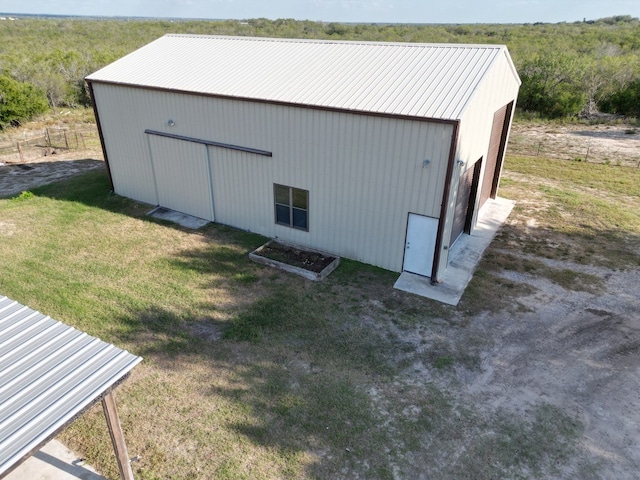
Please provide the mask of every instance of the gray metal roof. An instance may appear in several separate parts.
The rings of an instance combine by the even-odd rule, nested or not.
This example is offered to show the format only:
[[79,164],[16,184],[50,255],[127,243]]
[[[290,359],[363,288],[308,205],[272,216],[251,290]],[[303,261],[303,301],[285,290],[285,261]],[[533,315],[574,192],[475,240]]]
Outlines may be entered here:
[[88,76],[87,81],[115,83],[232,97],[383,114],[444,119],[459,119],[475,90],[498,57],[505,55],[518,82],[518,77],[507,50],[504,45],[473,45],[361,42],[183,35],[164,36]]
[[64,324],[0,295],[0,477],[73,419],[115,384],[124,378],[142,359]]

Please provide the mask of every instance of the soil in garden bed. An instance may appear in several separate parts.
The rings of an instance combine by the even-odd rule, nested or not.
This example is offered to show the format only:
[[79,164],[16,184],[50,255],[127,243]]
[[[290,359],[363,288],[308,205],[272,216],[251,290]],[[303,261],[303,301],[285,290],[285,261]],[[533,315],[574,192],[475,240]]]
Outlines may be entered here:
[[272,242],[261,249],[256,255],[314,272],[319,273],[337,258],[316,252],[297,248],[275,242]]

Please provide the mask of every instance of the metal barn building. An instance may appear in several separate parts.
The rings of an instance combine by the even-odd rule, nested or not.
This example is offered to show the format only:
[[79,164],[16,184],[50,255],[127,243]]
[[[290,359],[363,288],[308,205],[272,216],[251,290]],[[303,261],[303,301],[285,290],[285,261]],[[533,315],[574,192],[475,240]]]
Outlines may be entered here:
[[505,46],[360,42],[183,35],[166,35],[87,77],[113,190],[120,195],[285,241],[397,271],[408,271],[437,280],[447,267],[449,249],[460,235],[473,231],[485,201],[496,194],[520,80]]

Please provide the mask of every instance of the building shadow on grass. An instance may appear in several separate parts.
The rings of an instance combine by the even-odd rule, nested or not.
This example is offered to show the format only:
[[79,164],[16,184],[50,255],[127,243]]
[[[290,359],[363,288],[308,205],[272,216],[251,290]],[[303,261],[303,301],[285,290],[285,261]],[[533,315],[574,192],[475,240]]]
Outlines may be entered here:
[[[47,197],[57,200],[80,203],[87,206],[97,208],[182,231],[195,231],[170,221],[148,215],[156,206],[133,200],[114,193],[110,190],[107,174],[105,168],[97,168],[47,185],[37,186],[31,190],[34,195]],[[200,233],[223,242],[231,242],[240,246],[248,251],[256,248],[268,240],[263,236],[219,224],[210,223],[196,230]],[[212,260],[206,252],[194,252],[184,254],[193,258],[184,260],[185,265],[190,263],[192,268],[202,270],[202,262]],[[216,267],[220,267],[227,261],[223,259],[213,260],[218,262]]]
[[[386,433],[380,429],[368,393],[362,384],[384,363],[382,349],[391,348],[373,335],[368,339],[360,329],[349,331],[321,320],[325,334],[286,315],[263,318],[276,305],[288,309],[293,307],[291,298],[277,299],[256,300],[243,312],[226,322],[201,317],[183,317],[158,307],[148,309],[127,320],[131,331],[126,342],[136,346],[135,351],[163,370],[189,376],[189,369],[209,371],[210,385],[200,384],[197,392],[179,388],[176,394],[185,396],[179,402],[185,410],[216,397],[227,406],[224,413],[189,427],[191,433],[210,428],[206,422],[215,421],[229,435],[238,436],[262,451],[269,451],[267,464],[285,464],[284,470],[272,472],[275,477],[324,477],[365,460],[380,472],[388,469],[388,457],[379,454],[380,446],[384,444]],[[241,464],[224,463],[237,477],[246,473]],[[190,439],[172,438],[169,443],[187,444]],[[380,368],[391,374],[389,364]],[[221,472],[209,472],[214,479]],[[158,416],[171,415],[167,412],[157,412]]]
[[[378,452],[388,439],[386,429],[380,428],[365,384],[372,378],[391,379],[412,348],[389,331],[375,328],[370,317],[360,315],[367,302],[360,298],[336,299],[337,292],[348,293],[359,289],[357,269],[347,263],[352,276],[349,280],[339,275],[333,280],[317,283],[251,262],[236,244],[219,245],[213,242],[207,246],[184,250],[168,260],[174,270],[197,272],[202,280],[200,288],[204,290],[221,289],[236,304],[225,307],[214,302],[197,306],[190,312],[175,310],[161,299],[117,321],[123,323],[123,341],[162,370],[178,373],[190,368],[207,371],[211,385],[202,384],[198,392],[182,391],[186,410],[191,402],[208,402],[215,397],[230,406],[231,414],[215,417],[227,434],[237,435],[271,456],[267,463],[285,465],[273,475],[287,477],[323,477],[368,462],[375,478],[384,478],[389,470],[389,457]],[[371,281],[387,282],[387,272],[363,268],[363,274]],[[235,476],[247,473],[231,461],[225,468],[236,468]],[[389,296],[398,294],[388,286]],[[214,477],[221,472],[210,472]]]

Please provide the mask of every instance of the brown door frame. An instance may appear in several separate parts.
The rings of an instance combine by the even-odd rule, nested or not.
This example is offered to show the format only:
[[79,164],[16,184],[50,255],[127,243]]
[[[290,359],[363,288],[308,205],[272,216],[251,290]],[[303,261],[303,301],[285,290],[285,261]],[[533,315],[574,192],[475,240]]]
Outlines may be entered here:
[[479,187],[480,174],[483,160],[483,157],[482,157],[476,161],[473,168],[474,168],[471,190],[469,197],[469,205],[467,211],[467,215],[465,223],[464,232],[468,234],[471,234],[473,219],[479,199],[477,198]]

